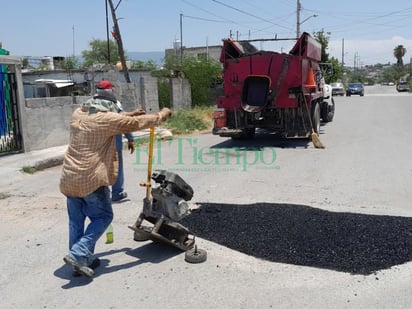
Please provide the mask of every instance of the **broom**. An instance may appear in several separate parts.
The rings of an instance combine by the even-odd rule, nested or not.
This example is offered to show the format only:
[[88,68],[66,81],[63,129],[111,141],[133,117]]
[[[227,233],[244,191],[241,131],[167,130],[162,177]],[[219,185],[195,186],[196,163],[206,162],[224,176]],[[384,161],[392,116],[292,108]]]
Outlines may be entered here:
[[304,94],[302,90],[301,96],[302,95],[305,107],[306,107],[307,112],[311,128],[312,131],[311,136],[311,140],[315,148],[321,148],[321,149],[325,148],[321,141],[320,141],[319,137],[315,131],[314,130],[312,119],[310,114],[309,109],[307,104],[305,95]]

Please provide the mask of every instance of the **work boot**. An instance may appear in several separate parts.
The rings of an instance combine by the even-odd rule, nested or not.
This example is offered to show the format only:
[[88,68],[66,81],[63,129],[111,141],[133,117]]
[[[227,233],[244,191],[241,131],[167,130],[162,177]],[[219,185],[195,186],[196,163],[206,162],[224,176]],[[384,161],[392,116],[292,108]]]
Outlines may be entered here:
[[72,257],[70,255],[66,255],[63,259],[66,264],[73,267],[75,271],[76,271],[82,275],[86,276],[87,277],[93,277],[94,273],[93,269],[89,268],[89,267],[82,264],[77,261]]
[[126,192],[122,192],[116,196],[112,196],[112,200],[113,202],[117,202],[122,200],[126,198],[128,197],[126,196],[128,196]]
[[[88,267],[92,269],[93,270],[100,266],[101,263],[100,260],[101,259],[95,258],[92,262]],[[75,269],[73,269],[72,274],[73,277],[79,277],[83,275]]]

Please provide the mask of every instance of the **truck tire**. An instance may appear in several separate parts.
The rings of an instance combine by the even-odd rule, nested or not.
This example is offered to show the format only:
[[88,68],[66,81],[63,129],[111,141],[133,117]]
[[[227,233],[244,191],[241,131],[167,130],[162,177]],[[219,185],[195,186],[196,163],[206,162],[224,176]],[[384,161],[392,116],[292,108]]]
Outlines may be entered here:
[[335,104],[333,99],[332,97],[331,103],[332,101],[332,105],[329,105],[328,102],[323,102],[322,106],[321,117],[324,123],[325,122],[330,122],[333,120],[334,116],[335,108]]
[[313,104],[311,107],[311,113],[313,129],[319,136],[320,128],[320,110],[319,103],[315,102],[313,102]]

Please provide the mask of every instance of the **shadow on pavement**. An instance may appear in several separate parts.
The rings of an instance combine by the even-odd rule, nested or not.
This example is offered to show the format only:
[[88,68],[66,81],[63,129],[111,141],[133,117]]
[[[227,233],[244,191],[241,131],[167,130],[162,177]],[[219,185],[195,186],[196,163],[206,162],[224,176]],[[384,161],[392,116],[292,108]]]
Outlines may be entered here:
[[[176,248],[167,246],[150,241],[145,244],[135,249],[125,248],[117,250],[113,250],[95,254],[100,259],[101,263],[99,267],[95,269],[95,274],[93,278],[81,277],[72,277],[72,268],[64,264],[54,272],[54,276],[71,281],[61,287],[64,289],[68,289],[86,285],[93,281],[93,279],[102,275],[134,267],[146,263],[160,263],[183,252]],[[104,257],[122,252],[137,259],[136,260],[125,264],[110,266],[110,260]]]
[[385,269],[408,262],[412,260],[412,218],[407,217],[387,216],[325,211],[320,209],[302,205],[267,203],[259,203],[247,205],[242,205],[211,203],[197,203],[201,206],[180,222],[196,236],[261,259],[275,262],[329,269],[353,274],[368,275],[380,270]]
[[307,138],[285,138],[267,131],[260,130],[256,132],[255,138],[249,139],[228,139],[222,142],[212,146],[210,148],[228,149],[233,148],[238,148],[242,150],[249,150],[253,151],[260,150],[267,147],[284,148],[300,148],[305,149],[311,147],[311,141]]

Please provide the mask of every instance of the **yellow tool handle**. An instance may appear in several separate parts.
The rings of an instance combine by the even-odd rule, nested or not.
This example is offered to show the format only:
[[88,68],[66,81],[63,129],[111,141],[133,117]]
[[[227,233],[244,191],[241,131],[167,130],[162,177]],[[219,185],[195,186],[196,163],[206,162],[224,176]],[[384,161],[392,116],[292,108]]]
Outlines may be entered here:
[[146,182],[141,182],[140,185],[146,187],[146,198],[150,199],[152,198],[151,193],[151,177],[152,173],[153,157],[154,136],[155,131],[154,127],[150,127],[149,143],[149,147],[148,162],[147,177]]
[[151,177],[152,173],[153,157],[154,136],[154,131],[155,131],[154,127],[151,127],[150,129],[149,144],[149,151],[148,162],[147,179],[146,196],[147,198],[151,198]]

